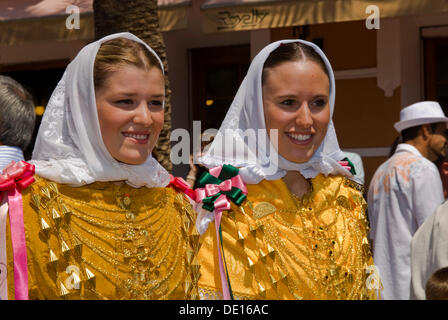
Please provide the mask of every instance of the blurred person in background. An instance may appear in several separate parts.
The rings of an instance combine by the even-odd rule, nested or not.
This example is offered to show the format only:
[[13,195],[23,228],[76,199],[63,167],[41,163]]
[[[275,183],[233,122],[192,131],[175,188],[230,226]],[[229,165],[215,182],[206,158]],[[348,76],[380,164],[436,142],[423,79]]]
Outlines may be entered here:
[[36,119],[34,103],[32,97],[27,90],[22,87],[17,81],[9,77],[0,75],[0,172],[6,165],[12,161],[17,161],[24,160],[24,152],[27,148],[32,138]]
[[445,156],[447,140],[446,135],[446,124],[448,120],[438,102],[425,101],[416,103],[401,110],[400,115],[400,121],[394,124],[395,129],[401,134],[402,142],[397,145],[394,155],[378,168],[370,184],[368,195],[368,213],[371,226],[370,237],[373,242],[373,255],[375,264],[378,268],[384,286],[383,299],[407,300],[410,296],[411,274],[411,251],[410,246],[412,238],[416,231],[444,200],[441,179],[437,168],[434,162]]

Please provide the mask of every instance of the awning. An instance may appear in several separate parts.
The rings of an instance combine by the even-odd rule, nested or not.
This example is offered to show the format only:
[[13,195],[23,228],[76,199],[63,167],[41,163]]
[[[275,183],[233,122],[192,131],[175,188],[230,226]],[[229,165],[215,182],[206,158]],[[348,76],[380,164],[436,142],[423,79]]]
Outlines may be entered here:
[[[17,45],[33,41],[52,41],[75,40],[90,40],[94,38],[94,22],[92,4],[94,0],[42,0],[36,3],[36,0],[0,0],[0,46],[6,46]],[[191,3],[191,0],[158,0],[158,10],[160,27],[161,31],[167,31],[186,28],[187,24],[187,10]],[[66,14],[66,8],[71,5],[75,5],[79,8],[80,16],[80,29],[70,29],[66,28],[66,20],[69,16],[70,12]]]
[[160,29],[162,32],[166,31],[182,29],[187,28],[187,12],[191,4],[191,0],[158,0],[158,10]]
[[381,0],[375,1],[367,0],[267,0],[208,0],[201,7],[204,18],[203,30],[207,33],[218,32],[248,30],[283,27],[358,20],[365,20],[374,12],[365,10],[370,6],[375,5],[379,10],[380,18],[440,12],[448,12],[448,0]]

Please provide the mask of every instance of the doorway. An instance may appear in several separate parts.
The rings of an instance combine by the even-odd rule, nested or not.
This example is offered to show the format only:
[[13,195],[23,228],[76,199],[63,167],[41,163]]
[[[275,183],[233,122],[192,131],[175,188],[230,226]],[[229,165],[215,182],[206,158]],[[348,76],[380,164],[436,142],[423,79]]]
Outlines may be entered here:
[[193,114],[193,120],[201,121],[201,131],[211,128],[219,129],[219,128],[236,93],[240,84],[246,75],[250,62],[250,45],[242,45],[236,46],[219,47],[195,49],[191,49],[192,85],[191,90],[192,94]]
[[425,78],[425,99],[427,100],[438,101],[442,107],[446,115],[448,115],[448,38],[437,38],[435,39],[425,39],[424,42]]

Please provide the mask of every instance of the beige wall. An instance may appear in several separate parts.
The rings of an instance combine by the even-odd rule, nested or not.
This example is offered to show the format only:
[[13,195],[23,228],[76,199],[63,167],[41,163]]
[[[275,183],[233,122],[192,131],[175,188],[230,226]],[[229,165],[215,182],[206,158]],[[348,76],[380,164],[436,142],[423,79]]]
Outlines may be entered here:
[[[367,30],[363,21],[352,21],[354,22],[335,23],[331,23],[315,25],[311,25],[308,40],[315,38],[324,38],[324,50],[332,65],[334,70],[338,70],[373,67],[376,67],[376,30]],[[271,40],[274,41],[293,38],[293,27],[286,28],[271,29]]]
[[383,91],[376,86],[376,79],[372,78],[360,79],[340,80],[336,81],[336,101],[334,119],[335,125],[338,135],[341,148],[365,148],[386,147],[390,146],[395,138],[398,134],[393,127],[394,123],[399,120],[400,104],[400,89],[396,90],[394,97],[385,97]]
[[48,61],[69,60],[73,59],[82,47],[86,45],[89,41],[79,40],[73,40],[71,41],[64,41],[58,42],[54,41],[42,42],[34,42],[13,46],[0,46],[0,65],[10,65],[46,62]]

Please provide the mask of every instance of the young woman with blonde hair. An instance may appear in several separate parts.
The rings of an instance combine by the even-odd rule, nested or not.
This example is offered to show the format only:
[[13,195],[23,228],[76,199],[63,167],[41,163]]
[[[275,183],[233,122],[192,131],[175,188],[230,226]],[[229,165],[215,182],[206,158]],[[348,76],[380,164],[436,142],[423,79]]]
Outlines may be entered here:
[[12,183],[1,191],[7,191],[8,201],[4,201],[5,212],[9,212],[6,236],[1,243],[7,247],[7,284],[2,278],[1,299],[197,299],[197,283],[200,268],[195,261],[198,235],[194,228],[195,215],[188,198],[181,193],[169,187],[170,175],[151,155],[163,125],[165,96],[163,66],[155,52],[141,40],[128,32],[108,36],[84,47],[69,65],[53,93],[44,115],[37,139],[31,163],[12,164],[2,177],[2,181]]

